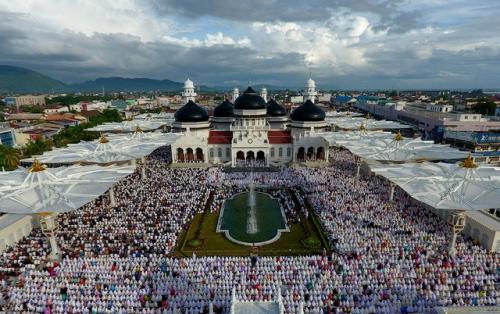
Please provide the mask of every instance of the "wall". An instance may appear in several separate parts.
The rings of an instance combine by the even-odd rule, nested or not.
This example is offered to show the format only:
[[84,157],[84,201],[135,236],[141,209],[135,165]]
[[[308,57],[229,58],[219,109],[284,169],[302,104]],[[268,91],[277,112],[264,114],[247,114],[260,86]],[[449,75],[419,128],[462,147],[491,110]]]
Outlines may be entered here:
[[29,215],[4,214],[3,216],[0,216],[0,253],[4,251],[6,248],[11,246],[15,244],[24,237],[28,235],[31,231],[33,226],[33,216]]

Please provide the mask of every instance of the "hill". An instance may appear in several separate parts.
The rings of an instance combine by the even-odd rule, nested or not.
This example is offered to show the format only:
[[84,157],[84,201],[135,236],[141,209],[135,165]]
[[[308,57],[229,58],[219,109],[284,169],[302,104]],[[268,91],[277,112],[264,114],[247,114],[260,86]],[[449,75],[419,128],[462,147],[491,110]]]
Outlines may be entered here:
[[71,90],[78,92],[97,92],[102,91],[103,87],[106,92],[119,92],[123,91],[132,92],[169,91],[175,91],[183,89],[183,83],[172,81],[167,79],[159,80],[144,78],[134,78],[112,77],[106,78],[98,78],[98,79],[70,85]]
[[57,92],[66,91],[68,87],[66,84],[42,74],[25,68],[5,65],[0,65],[0,92],[13,92],[26,93],[33,92],[40,93],[56,91]]

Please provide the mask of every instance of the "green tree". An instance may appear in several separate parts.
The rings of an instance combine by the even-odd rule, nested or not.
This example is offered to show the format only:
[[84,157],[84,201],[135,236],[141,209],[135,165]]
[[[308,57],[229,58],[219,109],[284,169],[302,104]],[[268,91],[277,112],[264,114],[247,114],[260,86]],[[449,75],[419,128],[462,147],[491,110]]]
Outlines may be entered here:
[[20,155],[17,149],[9,147],[2,145],[0,145],[0,169],[11,170],[18,168],[20,160]]
[[474,108],[475,111],[484,115],[494,115],[497,106],[493,100],[488,98],[480,98]]
[[53,142],[49,140],[43,141],[45,140],[38,139],[34,141],[30,141],[28,144],[27,143],[23,149],[23,155],[26,157],[30,157],[34,155],[41,155],[42,153],[51,149],[53,145]]

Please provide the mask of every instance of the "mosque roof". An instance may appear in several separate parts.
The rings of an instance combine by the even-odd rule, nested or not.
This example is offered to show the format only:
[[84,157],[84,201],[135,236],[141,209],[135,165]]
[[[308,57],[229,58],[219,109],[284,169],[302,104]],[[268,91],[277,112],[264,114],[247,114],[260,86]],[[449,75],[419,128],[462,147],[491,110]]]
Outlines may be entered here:
[[248,87],[246,91],[235,100],[234,107],[235,109],[250,110],[261,109],[265,109],[266,107],[266,103],[264,99],[259,95],[250,87]]
[[286,114],[286,109],[275,101],[276,100],[272,99],[268,101],[266,109],[267,109],[267,115],[274,117],[285,116]]
[[233,104],[226,99],[214,109],[213,116],[216,117],[229,117],[233,116],[234,109]]
[[179,109],[177,111],[174,115],[176,122],[201,122],[208,121],[209,116],[205,109],[203,108],[191,100]]
[[314,104],[311,100],[307,100],[305,103],[293,110],[290,116],[292,121],[307,121],[311,122],[318,121],[323,121],[325,118],[325,112],[320,108]]

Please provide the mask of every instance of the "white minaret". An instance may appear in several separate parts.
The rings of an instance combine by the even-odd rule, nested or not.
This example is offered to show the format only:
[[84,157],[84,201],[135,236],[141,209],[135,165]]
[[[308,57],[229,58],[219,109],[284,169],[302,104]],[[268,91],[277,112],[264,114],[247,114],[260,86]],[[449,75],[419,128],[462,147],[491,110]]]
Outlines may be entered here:
[[235,87],[233,90],[232,99],[232,103],[236,102],[235,101],[239,96],[239,89]]
[[266,104],[268,100],[267,96],[268,97],[267,89],[264,86],[261,90],[261,97],[265,100]]
[[304,96],[304,101],[310,100],[314,103],[315,102],[315,98],[317,95],[317,93],[315,89],[315,81],[310,77],[307,82],[305,87]]
[[184,90],[182,94],[184,103],[186,103],[190,101],[190,100],[194,102],[197,95],[195,91],[194,85],[192,81],[188,78],[184,83]]

